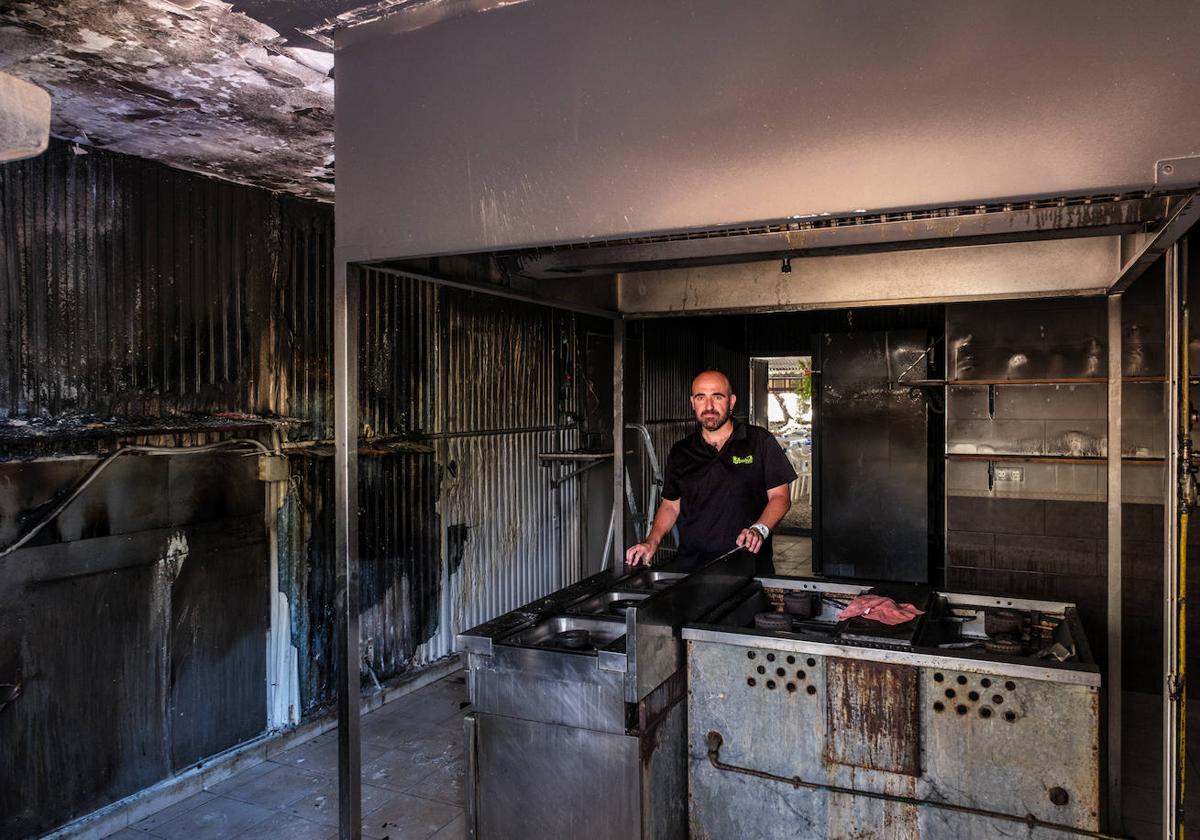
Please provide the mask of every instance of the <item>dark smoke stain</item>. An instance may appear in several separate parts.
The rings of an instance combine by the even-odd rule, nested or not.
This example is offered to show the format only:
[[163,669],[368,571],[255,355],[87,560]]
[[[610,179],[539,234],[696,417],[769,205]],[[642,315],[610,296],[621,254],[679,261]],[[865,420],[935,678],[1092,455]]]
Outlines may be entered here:
[[467,542],[469,538],[469,524],[456,524],[447,527],[447,547],[449,574],[453,575],[458,572],[461,567],[465,554]]

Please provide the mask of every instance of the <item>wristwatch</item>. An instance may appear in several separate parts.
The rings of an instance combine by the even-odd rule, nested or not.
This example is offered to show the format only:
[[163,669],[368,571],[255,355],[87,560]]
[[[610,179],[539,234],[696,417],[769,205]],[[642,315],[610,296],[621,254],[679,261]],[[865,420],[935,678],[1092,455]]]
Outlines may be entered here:
[[749,529],[757,532],[764,541],[770,537],[770,530],[764,523],[759,522],[749,526]]

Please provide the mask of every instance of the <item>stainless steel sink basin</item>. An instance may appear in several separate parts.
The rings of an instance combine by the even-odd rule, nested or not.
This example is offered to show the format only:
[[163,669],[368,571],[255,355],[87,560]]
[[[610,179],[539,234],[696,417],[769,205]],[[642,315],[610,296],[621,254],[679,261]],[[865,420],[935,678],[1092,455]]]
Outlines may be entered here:
[[569,606],[568,610],[573,613],[590,615],[609,616],[622,619],[627,608],[652,595],[653,591],[630,591],[618,590],[589,597]]
[[502,639],[501,643],[581,653],[593,653],[626,633],[626,624],[617,619],[605,619],[571,615],[561,615],[552,617]]
[[622,589],[637,590],[649,590],[654,591],[668,588],[687,576],[685,573],[664,571],[651,569],[636,574],[620,582]]

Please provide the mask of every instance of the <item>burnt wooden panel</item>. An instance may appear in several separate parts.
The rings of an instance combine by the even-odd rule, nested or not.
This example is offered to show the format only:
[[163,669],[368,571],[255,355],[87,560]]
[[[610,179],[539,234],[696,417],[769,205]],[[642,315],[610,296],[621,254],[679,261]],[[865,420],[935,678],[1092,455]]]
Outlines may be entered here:
[[826,662],[828,717],[826,758],[828,762],[920,777],[920,747],[919,692],[916,668],[857,660],[830,658]]

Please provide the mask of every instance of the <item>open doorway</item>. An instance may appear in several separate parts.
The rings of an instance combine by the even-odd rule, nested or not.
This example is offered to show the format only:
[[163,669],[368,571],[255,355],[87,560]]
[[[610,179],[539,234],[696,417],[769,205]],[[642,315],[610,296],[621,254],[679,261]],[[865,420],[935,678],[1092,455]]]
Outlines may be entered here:
[[768,429],[780,444],[798,475],[791,488],[791,509],[775,529],[774,560],[778,573],[789,575],[812,574],[813,485],[813,415],[812,356],[782,356],[751,358],[751,422]]

